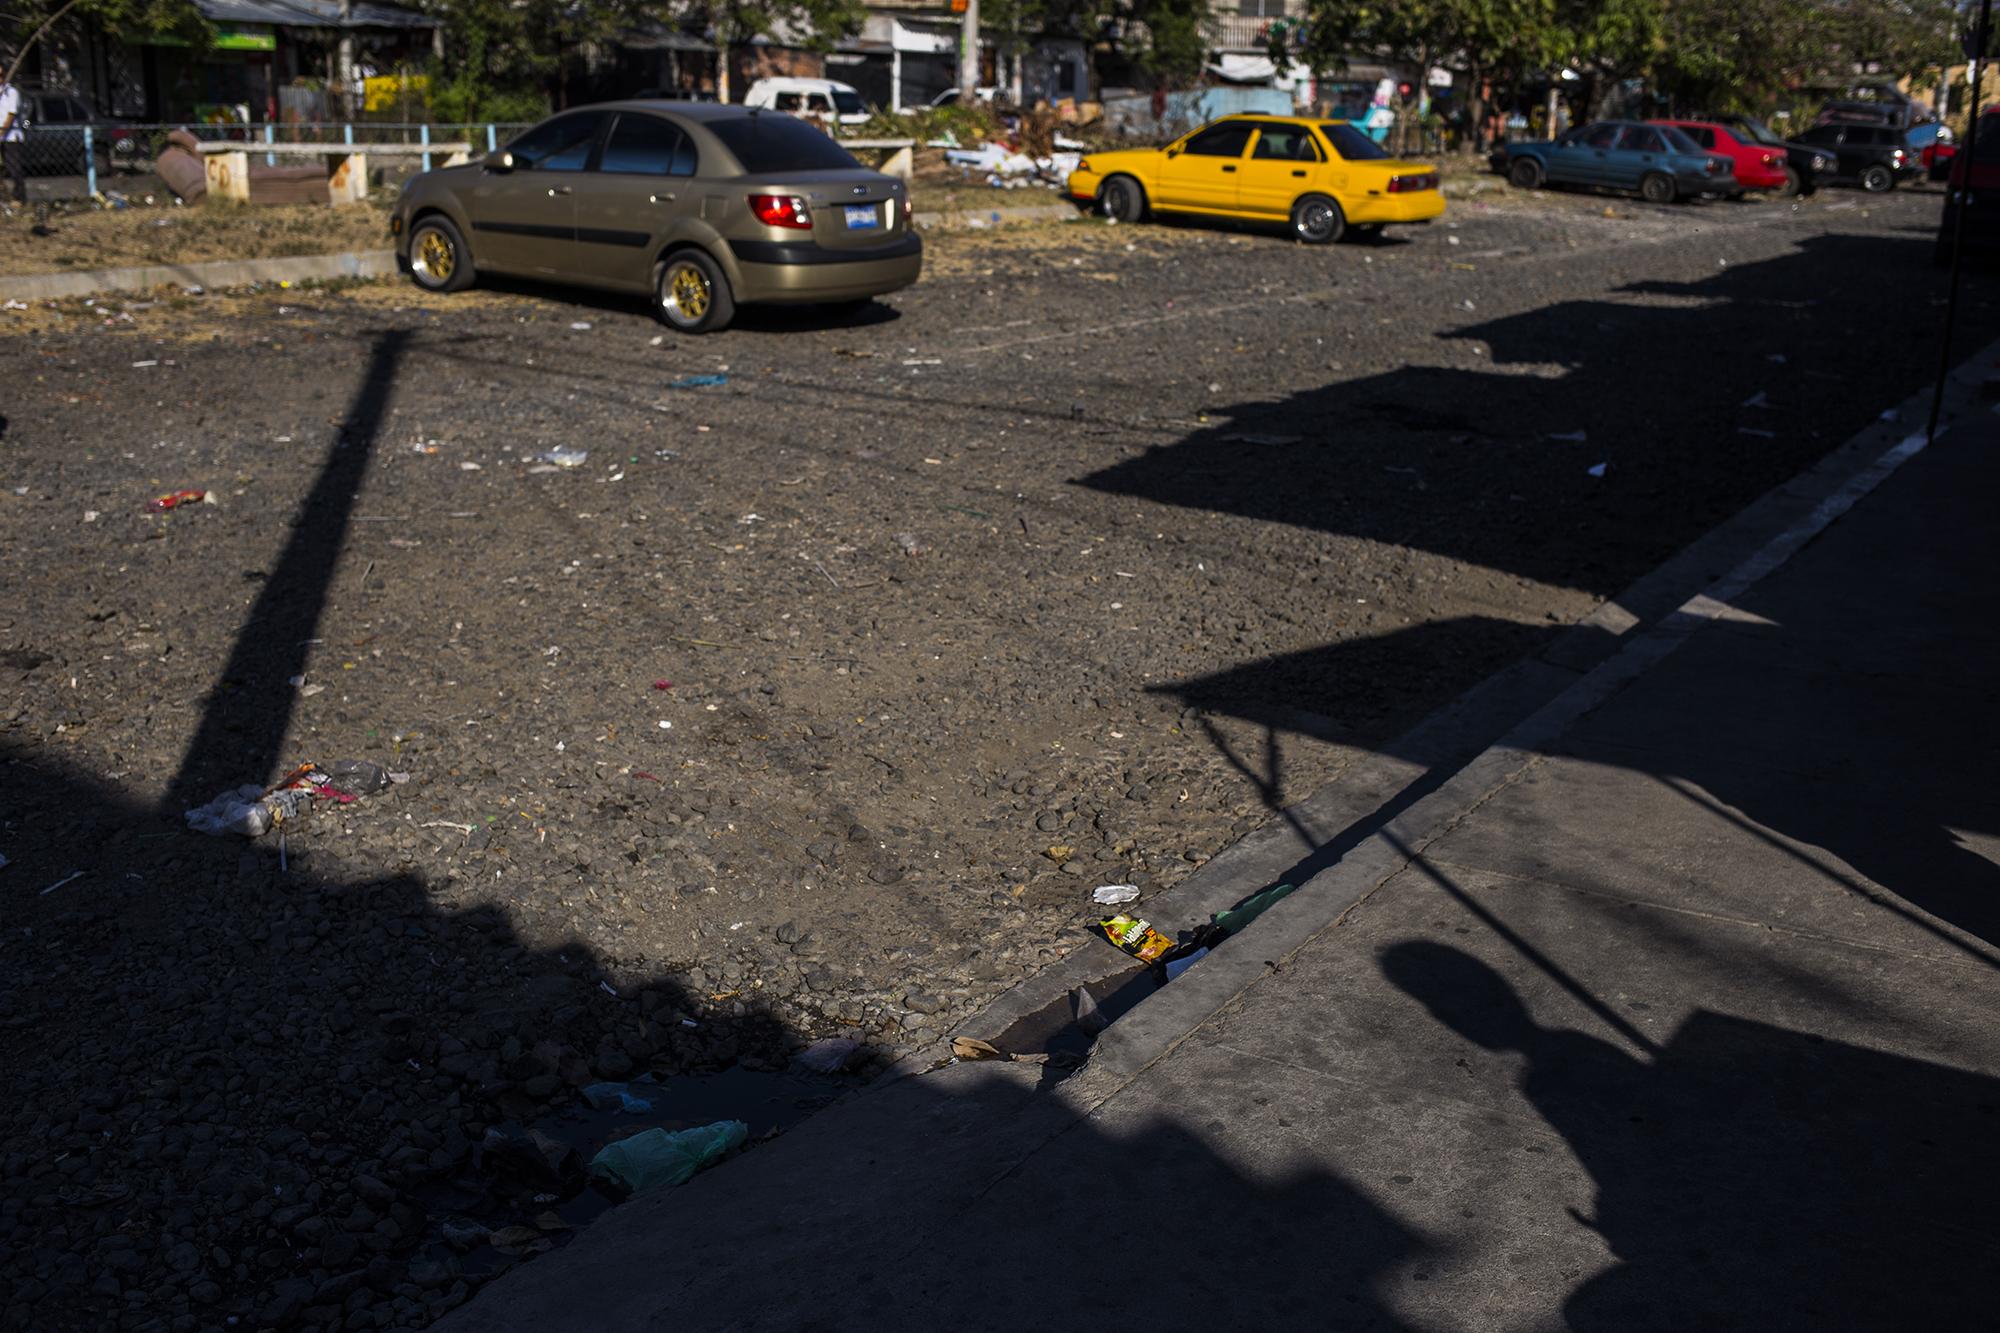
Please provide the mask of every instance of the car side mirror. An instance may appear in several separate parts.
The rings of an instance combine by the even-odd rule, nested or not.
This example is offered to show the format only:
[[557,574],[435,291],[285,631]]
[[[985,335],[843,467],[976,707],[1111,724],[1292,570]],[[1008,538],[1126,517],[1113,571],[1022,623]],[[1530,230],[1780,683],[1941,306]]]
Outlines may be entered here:
[[1170,159],[1179,156],[1183,149],[1179,146],[1172,146],[1165,149],[1165,154]]
[[502,150],[487,154],[482,163],[486,170],[498,173],[512,172],[516,165],[514,157],[509,151]]

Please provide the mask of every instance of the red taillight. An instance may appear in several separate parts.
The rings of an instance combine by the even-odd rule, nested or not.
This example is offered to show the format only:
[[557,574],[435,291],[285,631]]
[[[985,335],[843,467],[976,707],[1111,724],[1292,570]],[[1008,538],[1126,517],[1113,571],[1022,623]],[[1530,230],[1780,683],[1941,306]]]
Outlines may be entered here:
[[803,197],[787,195],[754,194],[749,196],[749,205],[754,216],[765,225],[795,229],[811,229],[813,224],[807,202]]
[[1775,167],[1779,166],[1782,160],[1781,155],[1776,153],[1765,153],[1763,159],[1766,166]]
[[1437,188],[1439,180],[1438,172],[1428,172],[1419,174],[1392,176],[1387,183],[1386,192],[1399,193],[1427,190]]

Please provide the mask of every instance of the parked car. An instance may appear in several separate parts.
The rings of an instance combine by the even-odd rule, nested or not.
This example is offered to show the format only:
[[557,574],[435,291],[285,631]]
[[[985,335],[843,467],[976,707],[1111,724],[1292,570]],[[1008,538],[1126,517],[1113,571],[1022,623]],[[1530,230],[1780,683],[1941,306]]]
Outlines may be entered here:
[[1788,167],[1800,180],[1799,194],[1810,193],[1822,179],[1831,180],[1837,172],[1837,158],[1833,152],[1794,141],[1784,140],[1757,117],[1737,114],[1720,114],[1703,118],[1708,122],[1722,126],[1740,141],[1784,150]]
[[418,173],[406,183],[389,219],[401,265],[423,289],[455,292],[489,271],[652,295],[660,318],[681,332],[704,333],[727,327],[738,305],[766,302],[859,302],[915,282],[923,257],[902,181],[862,167],[844,148],[805,121],[770,110],[706,103],[629,100],[579,108],[546,120],[479,162]]
[[770,109],[807,118],[844,125],[859,125],[870,119],[870,113],[856,89],[844,83],[820,78],[770,77],[756,80],[745,94],[743,106]]
[[96,113],[81,97],[65,92],[22,89],[20,114],[24,139],[23,168],[28,175],[81,175],[86,173],[84,126],[90,126],[92,150],[101,171],[136,158],[140,143],[128,123]]
[[1154,211],[1289,223],[1296,238],[1315,245],[1336,241],[1349,229],[1362,234],[1377,234],[1385,225],[1427,222],[1445,212],[1437,166],[1395,158],[1349,122],[1297,117],[1240,115],[1212,121],[1164,147],[1087,153],[1067,180],[1070,198],[1091,205],[1119,222],[1138,222]]
[[1933,120],[1913,127],[1906,134],[1906,144],[1917,153],[1930,181],[1943,181],[1949,178],[1951,160],[1957,153],[1955,137],[1950,128]]
[[1930,107],[1889,86],[1883,85],[1861,89],[1870,96],[1829,101],[1823,105],[1814,124],[1846,123],[1888,126],[1895,129],[1907,129],[1937,118]]
[[1913,150],[1906,139],[1907,131],[1884,125],[1832,123],[1813,126],[1800,136],[1800,142],[1813,148],[1833,152],[1837,165],[1833,179],[1856,184],[1868,192],[1882,192],[1894,189],[1898,184],[1921,177],[1927,172],[1919,150]]
[[1950,162],[1946,195],[1935,250],[1935,261],[1941,265],[1950,264],[1961,211],[1963,215],[1962,244],[1968,259],[2000,260],[2000,106],[1990,106],[1980,114],[1972,153],[1956,152]]
[[1729,157],[1703,151],[1686,134],[1673,127],[1625,121],[1598,121],[1568,131],[1552,142],[1526,141],[1505,144],[1507,179],[1518,188],[1532,189],[1547,184],[1572,184],[1635,191],[1649,202],[1663,204],[1702,194],[1732,194],[1739,190]]
[[1774,191],[1786,196],[1794,196],[1802,192],[1806,183],[1788,164],[1783,146],[1744,141],[1727,127],[1717,122],[1692,120],[1652,120],[1650,124],[1677,128],[1702,150],[1729,157],[1733,174],[1739,186],[1738,197],[1745,191]]

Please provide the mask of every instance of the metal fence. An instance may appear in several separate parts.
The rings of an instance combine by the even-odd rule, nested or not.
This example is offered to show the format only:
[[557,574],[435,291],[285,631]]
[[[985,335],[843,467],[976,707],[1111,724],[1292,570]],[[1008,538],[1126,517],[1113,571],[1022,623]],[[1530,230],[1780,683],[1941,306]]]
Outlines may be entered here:
[[[470,143],[474,155],[495,150],[529,127],[528,123],[449,124],[430,122],[291,122],[248,125],[189,122],[150,124],[96,122],[83,124],[30,124],[24,128],[23,170],[33,181],[35,195],[47,198],[91,198],[123,176],[151,175],[172,131],[181,130],[204,142],[236,142],[253,151],[258,144],[351,144],[364,149],[372,143],[419,147],[435,143]],[[425,171],[442,161],[441,155],[423,153],[397,159]],[[286,154],[271,151],[252,158],[273,166]]]

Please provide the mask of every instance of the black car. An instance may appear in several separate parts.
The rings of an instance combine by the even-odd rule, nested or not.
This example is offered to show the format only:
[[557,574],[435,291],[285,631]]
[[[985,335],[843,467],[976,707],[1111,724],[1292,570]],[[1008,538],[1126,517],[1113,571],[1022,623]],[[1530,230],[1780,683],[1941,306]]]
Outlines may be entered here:
[[1837,165],[1835,179],[1855,183],[1868,192],[1885,192],[1901,183],[1921,178],[1927,172],[1920,149],[1911,147],[1907,131],[1884,125],[1833,123],[1814,126],[1800,135],[1800,144],[1835,154]]
[[29,175],[85,175],[85,126],[91,129],[89,141],[100,170],[132,161],[140,145],[127,124],[96,113],[83,99],[69,92],[23,89],[20,115],[24,142],[24,172]]
[[1788,166],[1800,182],[1799,194],[1811,193],[1818,183],[1834,179],[1838,174],[1837,154],[1834,150],[1796,141],[1783,140],[1758,118],[1738,113],[1700,117],[1726,127],[1741,140],[1781,149],[1785,152]]

